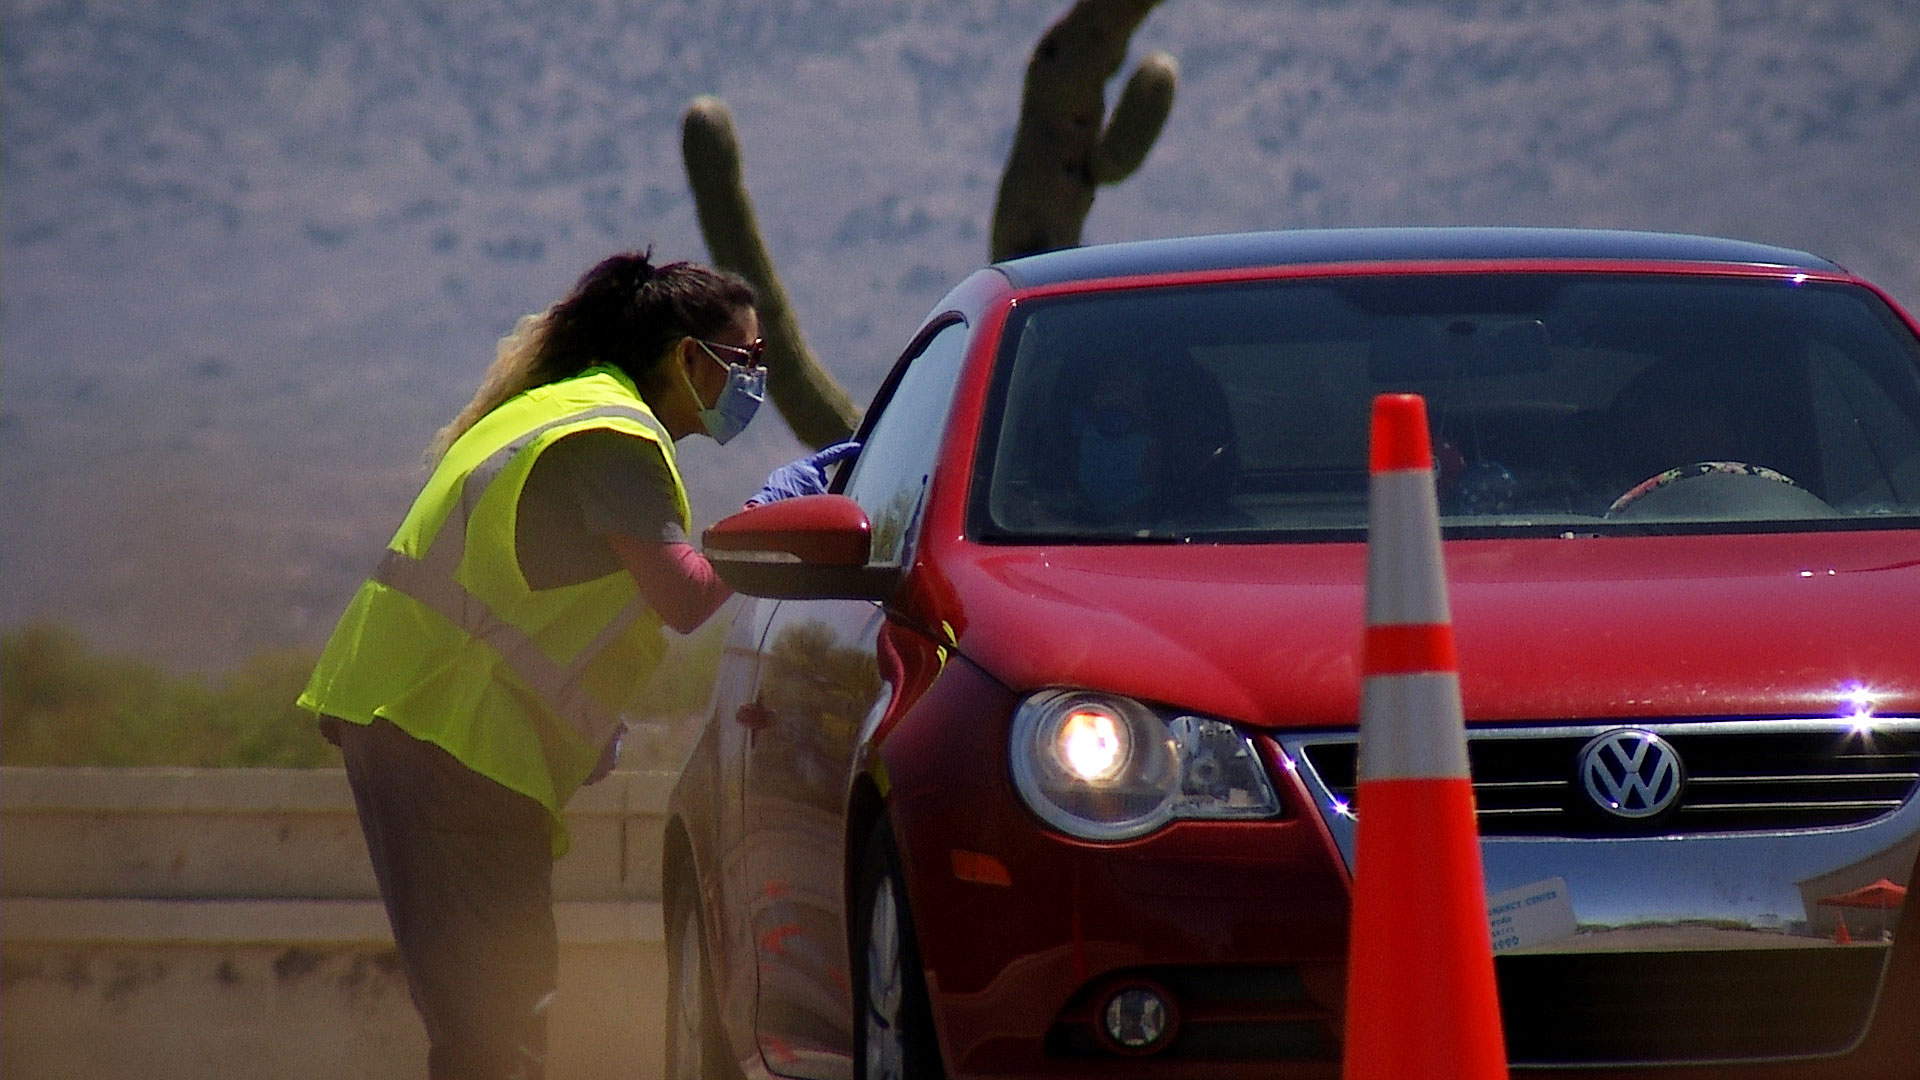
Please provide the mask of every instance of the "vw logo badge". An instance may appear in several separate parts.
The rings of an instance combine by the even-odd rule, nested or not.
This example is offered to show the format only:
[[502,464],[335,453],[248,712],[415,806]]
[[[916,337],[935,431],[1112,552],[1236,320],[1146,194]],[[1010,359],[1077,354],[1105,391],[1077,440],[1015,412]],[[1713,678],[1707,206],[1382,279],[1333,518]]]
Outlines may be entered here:
[[1671,745],[1657,735],[1641,729],[1620,729],[1603,733],[1588,742],[1580,751],[1578,769],[1586,795],[1603,811],[1622,818],[1639,819],[1653,817],[1669,809],[1678,799],[1685,781],[1680,757]]

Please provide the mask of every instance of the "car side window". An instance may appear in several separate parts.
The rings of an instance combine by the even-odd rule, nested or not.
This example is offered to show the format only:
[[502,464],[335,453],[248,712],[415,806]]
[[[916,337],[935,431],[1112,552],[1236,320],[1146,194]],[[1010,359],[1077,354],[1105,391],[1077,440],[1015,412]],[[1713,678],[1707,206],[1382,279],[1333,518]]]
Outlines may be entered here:
[[869,428],[844,490],[862,506],[872,525],[872,562],[877,565],[904,565],[910,556],[911,540],[922,512],[927,486],[936,461],[965,352],[967,326],[956,321],[937,331],[907,364]]

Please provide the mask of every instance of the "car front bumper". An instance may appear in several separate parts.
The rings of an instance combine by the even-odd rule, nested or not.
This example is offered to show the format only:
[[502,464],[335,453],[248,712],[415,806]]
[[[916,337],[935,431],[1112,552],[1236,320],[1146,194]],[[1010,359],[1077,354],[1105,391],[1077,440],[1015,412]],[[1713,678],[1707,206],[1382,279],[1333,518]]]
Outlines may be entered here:
[[[937,1027],[950,1068],[958,1075],[1227,1075],[1256,1063],[1266,1076],[1338,1075],[1354,824],[1343,799],[1311,766],[1303,738],[1352,738],[1350,733],[1261,740],[1285,804],[1282,817],[1257,823],[1181,822],[1139,840],[1107,845],[1075,841],[1040,826],[1003,779],[984,770],[904,787],[890,807],[903,847]],[[1920,803],[1911,799],[1862,825],[1797,832],[1596,838],[1489,837],[1482,840],[1489,895],[1557,879],[1572,898],[1576,933],[1502,950],[1496,961],[1510,1055],[1515,1067],[1596,1069],[1791,1059],[1836,1061],[1856,1045],[1872,1020],[1891,947],[1869,915],[1845,946],[1819,931],[1806,889],[1849,865],[1888,861],[1910,875],[1920,839]],[[1125,1053],[1103,1035],[1098,1011],[1112,990],[1128,985],[1152,985],[1173,1005],[1175,1031],[1149,1053]],[[1005,755],[990,724],[973,726],[965,753]],[[1006,874],[982,881],[976,855],[995,860]],[[1409,897],[1408,918],[1419,918],[1418,897]]]

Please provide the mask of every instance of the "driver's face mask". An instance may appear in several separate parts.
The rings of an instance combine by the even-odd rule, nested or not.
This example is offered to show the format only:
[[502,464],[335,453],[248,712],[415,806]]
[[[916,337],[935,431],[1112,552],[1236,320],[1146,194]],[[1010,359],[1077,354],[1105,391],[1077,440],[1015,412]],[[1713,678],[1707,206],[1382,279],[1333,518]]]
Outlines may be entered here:
[[1073,410],[1072,427],[1077,436],[1077,476],[1079,487],[1089,504],[1100,514],[1111,517],[1137,505],[1150,494],[1147,461],[1150,439],[1144,419],[1127,409],[1111,407],[1084,407]]

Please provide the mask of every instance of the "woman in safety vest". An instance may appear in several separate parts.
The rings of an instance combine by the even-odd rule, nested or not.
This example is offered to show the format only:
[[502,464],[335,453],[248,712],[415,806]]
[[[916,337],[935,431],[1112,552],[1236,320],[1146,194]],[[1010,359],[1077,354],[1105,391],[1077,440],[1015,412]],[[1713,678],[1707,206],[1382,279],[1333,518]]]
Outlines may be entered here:
[[[753,290],[735,275],[684,262],[653,266],[648,252],[616,255],[595,266],[552,309],[519,321],[472,399],[428,451],[434,469],[371,576],[355,593],[300,700],[341,748],[368,848],[411,992],[428,1033],[432,1077],[539,1077],[558,965],[550,870],[568,842],[559,812],[575,790],[613,768],[628,707],[666,649],[662,625],[686,634],[706,620],[731,594],[689,542],[690,512],[675,460],[674,441],[698,432],[724,443],[745,427],[763,397],[764,373]],[[842,444],[779,470],[753,502],[824,489],[824,465],[852,451]]]

